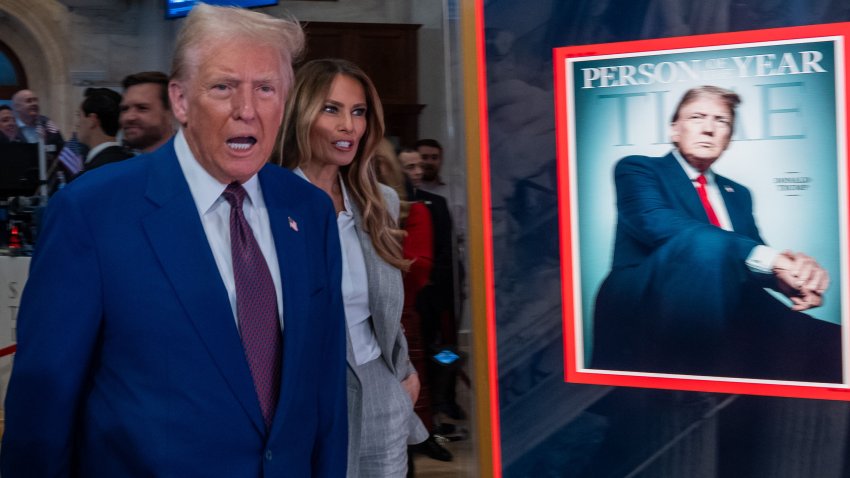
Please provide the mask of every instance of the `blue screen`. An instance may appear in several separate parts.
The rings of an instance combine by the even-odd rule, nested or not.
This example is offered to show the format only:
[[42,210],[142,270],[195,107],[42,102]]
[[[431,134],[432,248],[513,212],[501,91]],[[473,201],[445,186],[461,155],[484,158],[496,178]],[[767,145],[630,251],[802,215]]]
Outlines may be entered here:
[[[186,16],[192,8],[197,2],[197,0],[166,0],[166,18],[174,18]],[[236,6],[248,8],[277,5],[279,0],[205,0],[205,3],[212,5],[231,6]]]

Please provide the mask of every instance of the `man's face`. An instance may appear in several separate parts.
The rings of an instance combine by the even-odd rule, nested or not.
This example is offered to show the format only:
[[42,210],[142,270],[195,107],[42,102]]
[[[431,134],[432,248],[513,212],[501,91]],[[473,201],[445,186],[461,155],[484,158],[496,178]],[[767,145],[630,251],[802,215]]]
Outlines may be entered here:
[[9,109],[0,110],[0,131],[7,136],[10,140],[15,138],[18,132],[17,124],[16,124],[13,112]]
[[39,105],[38,98],[31,90],[22,90],[14,95],[13,106],[15,112],[24,123],[32,125],[36,120],[39,114]]
[[404,172],[413,185],[413,186],[418,188],[421,185],[423,176],[423,164],[422,157],[418,152],[406,151],[399,154],[399,158],[402,164]]
[[442,153],[440,149],[432,146],[419,146],[417,149],[421,156],[423,173],[423,180],[428,181],[432,181],[436,180],[442,164]]
[[92,133],[94,129],[99,127],[97,120],[97,116],[94,114],[86,115],[82,109],[77,110],[75,129],[79,142],[89,147],[94,147],[91,143],[92,137]]
[[259,171],[270,157],[279,127],[282,121],[285,96],[282,58],[276,47],[241,40],[213,41],[194,53],[197,67],[183,80],[174,80],[168,85],[174,113],[183,128],[187,142],[198,163],[219,182],[226,184],[236,181],[243,183]]
[[119,123],[124,135],[124,142],[127,146],[146,152],[150,152],[171,136],[173,130],[170,110],[166,109],[161,99],[161,85],[154,83],[143,83],[128,87],[124,93],[120,107]]
[[715,96],[700,96],[693,101],[682,106],[675,122],[671,124],[671,140],[678,145],[678,149],[686,161],[700,171],[704,172],[717,160],[729,145],[732,133],[733,119],[731,110],[721,99]]

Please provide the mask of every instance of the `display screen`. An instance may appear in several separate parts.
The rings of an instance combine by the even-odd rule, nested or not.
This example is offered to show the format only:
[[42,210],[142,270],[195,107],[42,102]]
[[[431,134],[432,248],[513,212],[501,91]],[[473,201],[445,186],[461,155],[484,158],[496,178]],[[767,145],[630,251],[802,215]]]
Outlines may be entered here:
[[[176,18],[186,16],[192,8],[197,2],[197,0],[166,0],[166,18]],[[231,6],[235,6],[247,8],[251,8],[269,6],[278,4],[278,0],[207,0],[203,2],[212,5]]]

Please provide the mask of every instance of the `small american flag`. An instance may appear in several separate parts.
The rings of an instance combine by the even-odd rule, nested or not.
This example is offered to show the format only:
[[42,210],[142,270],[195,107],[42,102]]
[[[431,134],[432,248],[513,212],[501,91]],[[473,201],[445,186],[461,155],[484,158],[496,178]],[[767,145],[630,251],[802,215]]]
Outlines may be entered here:
[[289,217],[288,216],[288,220],[290,228],[294,231],[297,232],[299,231],[297,223],[293,218]]
[[66,142],[58,157],[58,159],[68,170],[72,175],[76,175],[82,170],[83,164],[83,159],[80,153],[81,149],[81,144],[77,138],[76,133],[74,133],[68,142]]

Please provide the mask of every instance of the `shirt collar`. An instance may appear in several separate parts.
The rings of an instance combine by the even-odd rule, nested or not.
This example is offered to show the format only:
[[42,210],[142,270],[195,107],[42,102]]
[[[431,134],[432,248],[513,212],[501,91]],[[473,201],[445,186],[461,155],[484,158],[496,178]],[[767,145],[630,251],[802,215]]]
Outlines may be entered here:
[[89,163],[95,156],[105,149],[112,146],[120,146],[119,142],[105,142],[98,145],[90,149],[86,156],[85,163]]
[[677,161],[686,173],[691,181],[695,181],[701,174],[706,177],[707,182],[712,183],[714,180],[714,174],[711,168],[702,173],[691,165],[685,160],[678,149],[673,149],[672,152]]
[[[339,214],[344,214],[348,215],[352,214],[351,209],[350,200],[345,183],[339,175],[338,178],[342,193],[344,206],[344,210]],[[291,171],[295,172],[294,173],[312,184],[312,183],[300,167],[297,167]]]
[[[221,183],[209,174],[198,162],[192,153],[185,138],[182,127],[175,136],[174,145],[177,158],[199,212],[202,216],[215,206],[227,186]],[[256,174],[242,185],[246,191],[251,204],[257,205],[262,204],[260,185]]]

